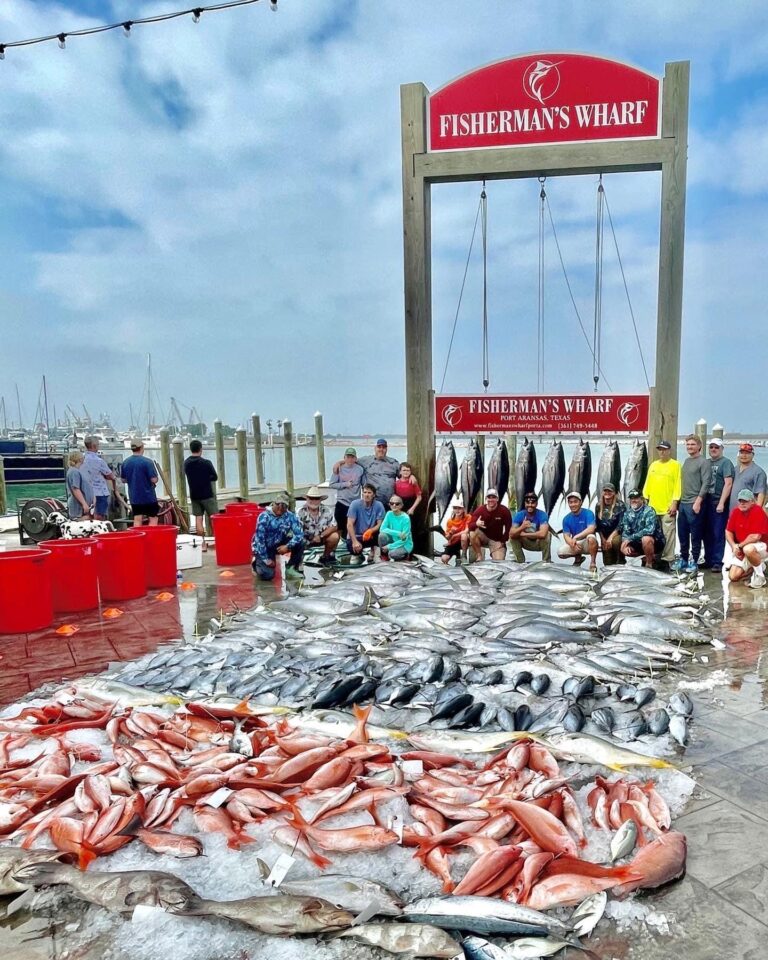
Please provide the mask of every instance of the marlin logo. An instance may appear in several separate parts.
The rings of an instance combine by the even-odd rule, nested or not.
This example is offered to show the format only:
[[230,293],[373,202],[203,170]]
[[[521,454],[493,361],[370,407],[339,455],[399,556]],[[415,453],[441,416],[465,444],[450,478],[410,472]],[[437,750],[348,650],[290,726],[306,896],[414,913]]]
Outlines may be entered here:
[[631,402],[626,402],[621,405],[617,411],[617,416],[620,422],[628,428],[632,426],[637,421],[639,414],[639,405]]
[[553,62],[542,60],[537,60],[530,64],[523,74],[523,82],[525,90],[531,97],[542,105],[556,93],[560,85],[560,75],[557,65],[563,61]]
[[455,427],[461,420],[463,412],[460,406],[455,404],[448,404],[443,410],[442,417],[449,427]]

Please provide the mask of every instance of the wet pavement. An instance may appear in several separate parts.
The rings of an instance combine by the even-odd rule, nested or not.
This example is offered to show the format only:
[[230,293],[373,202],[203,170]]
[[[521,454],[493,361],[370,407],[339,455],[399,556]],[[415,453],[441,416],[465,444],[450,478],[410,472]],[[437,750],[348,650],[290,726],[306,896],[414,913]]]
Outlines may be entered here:
[[[756,592],[741,584],[726,590],[727,616],[716,632],[725,645],[721,650],[709,645],[696,649],[696,662],[686,668],[686,679],[712,688],[686,690],[696,704],[690,743],[676,761],[698,784],[684,812],[673,825],[688,838],[688,876],[666,889],[628,901],[651,918],[602,921],[587,945],[602,960],[671,960],[762,960],[768,956],[768,706],[765,695],[768,678],[768,589]],[[221,570],[209,551],[202,567],[185,571],[182,587],[152,592],[145,599],[110,605],[123,611],[118,618],[105,617],[105,609],[57,619],[51,629],[18,637],[1,637],[0,704],[16,700],[43,682],[65,679],[104,669],[110,661],[133,659],[170,640],[206,633],[211,619],[275,598],[275,588],[255,581],[248,566]],[[0,900],[0,942],[3,960],[69,957],[65,925],[21,915],[2,919],[8,904]],[[90,949],[76,951],[79,958],[108,956],[107,937],[95,930]],[[704,586],[716,608],[723,602],[720,576],[707,573]],[[77,632],[66,638],[54,631],[64,625],[77,626]],[[569,951],[559,956],[576,958],[584,954]],[[171,599],[157,599],[164,592]]]

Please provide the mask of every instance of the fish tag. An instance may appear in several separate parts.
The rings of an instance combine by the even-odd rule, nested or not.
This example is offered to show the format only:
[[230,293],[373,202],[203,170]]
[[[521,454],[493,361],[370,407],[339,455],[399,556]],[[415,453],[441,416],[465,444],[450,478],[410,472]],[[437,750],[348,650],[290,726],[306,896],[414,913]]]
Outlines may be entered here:
[[265,882],[267,886],[279,887],[290,869],[296,861],[289,854],[281,853],[272,867],[270,873]]
[[226,787],[221,787],[203,801],[203,803],[215,809],[218,808],[227,801],[234,791]]
[[132,922],[144,922],[151,919],[160,913],[166,913],[162,908],[152,905],[140,904],[135,906],[131,919]]
[[701,654],[700,658],[701,662],[705,663],[705,664],[709,662],[709,657],[706,655]]
[[373,917],[381,910],[381,905],[378,900],[374,897],[353,920],[351,926],[367,923]]
[[416,779],[423,775],[423,762],[417,758],[412,760],[405,760],[401,762],[402,769],[404,774],[407,779]]
[[399,843],[402,843],[403,837],[404,822],[402,815],[396,815],[390,818],[389,817],[388,829],[397,834]]

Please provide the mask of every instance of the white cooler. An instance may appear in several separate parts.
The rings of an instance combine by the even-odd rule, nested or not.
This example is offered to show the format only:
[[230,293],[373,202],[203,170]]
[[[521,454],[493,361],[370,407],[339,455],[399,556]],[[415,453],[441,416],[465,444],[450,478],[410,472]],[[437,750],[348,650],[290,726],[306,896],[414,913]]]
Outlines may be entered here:
[[202,549],[203,543],[203,538],[195,535],[179,535],[177,538],[177,569],[182,570],[201,567],[203,563]]

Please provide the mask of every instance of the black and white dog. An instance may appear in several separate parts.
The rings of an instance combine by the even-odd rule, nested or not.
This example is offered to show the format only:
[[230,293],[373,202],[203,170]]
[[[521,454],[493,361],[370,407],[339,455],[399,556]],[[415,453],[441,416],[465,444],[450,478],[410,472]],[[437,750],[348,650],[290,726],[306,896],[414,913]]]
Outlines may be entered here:
[[59,512],[53,512],[48,517],[49,521],[57,526],[61,532],[61,539],[76,539],[85,538],[104,533],[114,532],[115,528],[110,521],[103,520],[83,519],[71,520]]

